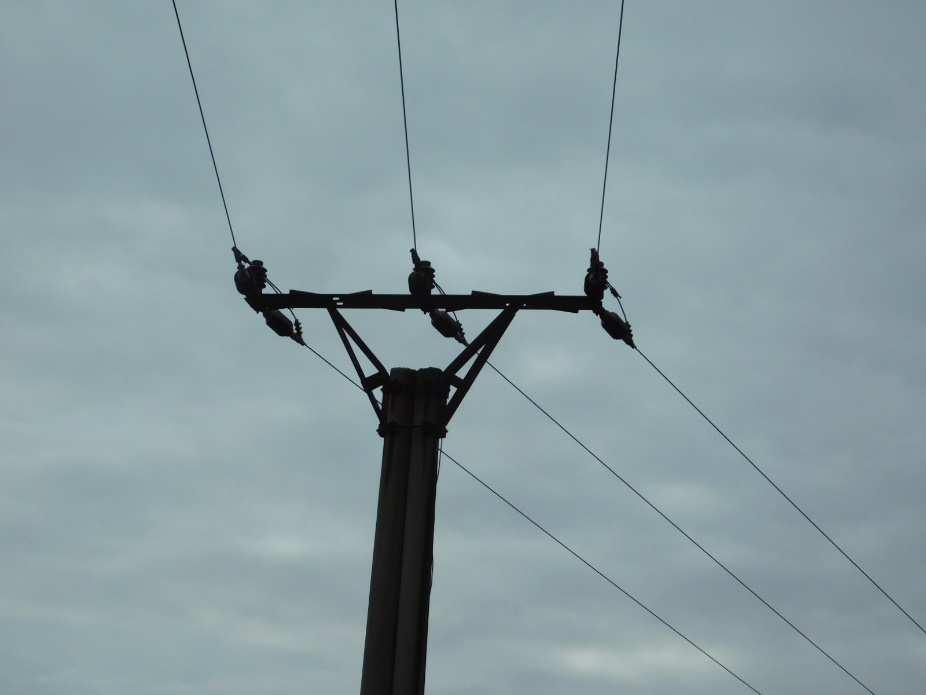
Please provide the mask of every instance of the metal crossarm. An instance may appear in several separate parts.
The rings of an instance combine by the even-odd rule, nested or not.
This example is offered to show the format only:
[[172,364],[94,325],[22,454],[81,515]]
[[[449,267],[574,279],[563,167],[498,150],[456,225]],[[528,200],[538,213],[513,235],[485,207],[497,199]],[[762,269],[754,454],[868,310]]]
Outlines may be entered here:
[[502,294],[474,291],[470,294],[433,295],[423,299],[409,294],[376,294],[370,290],[344,294],[326,294],[292,290],[290,292],[277,294],[263,294],[248,299],[248,303],[256,310],[320,308],[325,309],[380,309],[402,311],[412,309],[457,311],[469,309],[504,309],[510,306],[530,310],[551,310],[575,313],[582,311],[595,311],[601,302],[584,295],[556,295],[553,291],[534,294]]

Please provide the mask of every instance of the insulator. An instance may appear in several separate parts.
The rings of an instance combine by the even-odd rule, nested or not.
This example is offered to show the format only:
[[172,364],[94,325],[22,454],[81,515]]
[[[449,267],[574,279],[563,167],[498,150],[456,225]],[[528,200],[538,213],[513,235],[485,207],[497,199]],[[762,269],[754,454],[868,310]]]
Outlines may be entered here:
[[232,249],[235,260],[236,263],[240,265],[250,263],[250,262],[246,255],[241,252],[236,246],[233,246]]
[[260,294],[267,287],[267,271],[260,260],[256,260],[247,266],[240,267],[236,272],[234,278],[236,288],[240,294],[248,297]]
[[415,269],[408,275],[408,284],[410,293],[414,296],[430,296],[432,290],[435,282],[435,269],[431,267],[430,262],[425,260],[415,264]]
[[294,326],[291,320],[279,310],[264,311],[265,322],[270,328],[281,337],[292,337],[295,335],[294,330]]
[[635,347],[633,339],[631,326],[621,318],[617,313],[602,309],[598,313],[600,318],[602,327],[610,336],[616,340],[621,340],[631,347]]
[[463,330],[461,324],[446,311],[438,309],[433,309],[429,314],[432,326],[445,337],[456,339],[463,336]]
[[590,263],[584,283],[584,291],[587,296],[598,301],[603,301],[605,291],[608,287],[608,272],[604,264],[599,260],[597,249],[591,249],[591,256]]

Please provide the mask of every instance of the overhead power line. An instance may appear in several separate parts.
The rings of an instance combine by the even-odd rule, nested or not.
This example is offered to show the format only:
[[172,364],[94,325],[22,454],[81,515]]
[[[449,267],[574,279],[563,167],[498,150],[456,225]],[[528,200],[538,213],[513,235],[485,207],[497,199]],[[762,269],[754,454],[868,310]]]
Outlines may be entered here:
[[515,504],[450,455],[445,450],[442,455],[453,463],[474,480],[577,560],[591,570],[610,586],[621,593],[675,634],[754,693],[760,694],[759,690],[741,676],[728,667],[654,611],[639,599],[616,582],[595,565],[590,562]]
[[616,53],[613,74],[608,134],[604,166],[604,171],[602,187],[598,234],[595,248],[600,250],[600,245],[602,232],[605,198],[612,133],[616,86],[620,53],[624,7],[624,0],[621,0]]
[[[213,167],[231,239],[236,253],[237,253],[237,242],[230,215],[229,210],[210,135],[208,129],[200,96],[185,37],[179,12],[177,7],[176,0],[171,0],[192,84],[199,112]],[[280,288],[267,278],[267,283],[275,293],[282,294]],[[289,310],[294,322],[298,325],[295,313]]]
[[[730,668],[656,612],[595,565],[567,544],[476,474],[448,453],[441,442],[439,448],[440,457],[445,458],[453,463],[485,489],[527,521],[551,540],[592,571],[610,586],[622,594],[680,638],[751,691],[759,695],[763,695],[756,687]],[[360,391],[365,390],[358,382],[336,366],[327,358],[308,344],[304,346],[317,357]]]
[[209,151],[223,206],[230,235],[234,246],[237,248],[237,244],[224,190],[206,121],[202,104],[187,45],[182,26],[180,15],[177,7],[176,0],[171,0],[187,63],[201,120]]
[[913,616],[878,582],[828,533],[784,490],[748,455],[698,406],[644,353],[637,348],[639,354],[750,466],[783,498],[834,548],[910,621],[921,632],[926,636],[926,630],[920,622]]
[[396,39],[399,65],[403,120],[405,148],[407,169],[411,222],[413,237],[413,248],[417,250],[417,241],[415,215],[410,157],[407,119],[405,90],[404,85],[404,74],[399,23],[398,4],[398,0],[394,0],[395,23],[396,29]]
[[[926,628],[906,609],[836,541],[759,466],[683,392],[639,349],[635,348],[645,360],[691,407],[739,453],[742,458],[746,461],[818,532],[879,592],[922,633],[926,636]],[[617,77],[619,63],[624,7],[624,0],[621,1],[616,54],[613,75],[608,135],[605,158],[596,249],[600,249],[611,142]],[[615,293],[626,318],[619,295]],[[562,426],[556,423],[570,435]]]
[[[645,502],[753,595],[868,692],[875,695],[868,687],[737,576],[618,474],[522,390],[490,363],[493,369]],[[641,352],[644,358],[658,372],[780,493],[835,547],[899,609],[923,632],[923,627],[905,610],[789,497],[722,431]],[[187,63],[230,235],[237,252],[237,244],[224,190],[191,61],[176,0],[171,0]],[[568,551],[676,633],[752,690],[758,692],[745,681],[727,668],[602,573],[497,492],[476,478],[494,494]],[[397,0],[394,4],[403,112],[403,117],[413,242],[415,249],[417,244],[409,147],[400,33]],[[619,61],[623,14],[622,0],[613,80],[608,141],[606,154],[598,237],[600,243],[610,147],[617,72]],[[318,352],[300,339],[300,343],[307,349],[359,389],[364,390],[361,385]],[[471,476],[476,476],[448,455],[451,460]],[[269,283],[275,292],[280,292],[276,285]]]
[[607,463],[566,427],[537,401],[489,361],[487,365],[533,406],[602,466],[608,472],[680,534],[764,606],[840,670],[870,694],[875,695],[871,689],[803,630],[754,589],[735,572],[691,535],[615,469]]

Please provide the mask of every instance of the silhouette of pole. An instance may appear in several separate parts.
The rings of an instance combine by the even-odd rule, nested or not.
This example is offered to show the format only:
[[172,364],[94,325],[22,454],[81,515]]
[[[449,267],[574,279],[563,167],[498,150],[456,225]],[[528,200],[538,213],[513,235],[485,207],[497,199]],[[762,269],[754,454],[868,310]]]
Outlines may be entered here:
[[[553,292],[508,295],[475,291],[467,295],[447,295],[436,282],[434,268],[412,249],[413,270],[409,277],[409,294],[376,294],[371,290],[334,294],[294,290],[284,293],[269,282],[265,266],[233,248],[237,265],[235,284],[249,306],[262,315],[273,332],[305,345],[298,320],[290,321],[281,311],[302,308],[326,309],[358,376],[357,384],[366,394],[379,424],[378,432],[384,439],[360,695],[424,695],[429,609],[432,573],[435,506],[439,442],[446,434],[447,426],[518,311],[535,310],[596,313],[608,335],[634,346],[629,323],[602,307],[605,290],[620,298],[607,279],[607,270],[593,248],[583,295],[557,295]],[[464,347],[445,369],[395,368],[390,373],[341,312],[361,309],[401,311],[419,310],[429,317],[432,326],[443,336],[461,343]],[[466,309],[501,310],[474,339],[468,341],[454,312]],[[273,294],[263,293],[268,284],[277,292]],[[382,403],[375,391],[382,388]]]
[[442,370],[434,368],[416,370],[397,368],[392,370],[384,386],[383,416],[379,430],[384,440],[360,695],[424,695],[430,591],[431,587],[436,488],[439,439],[445,434],[445,417],[450,383]]

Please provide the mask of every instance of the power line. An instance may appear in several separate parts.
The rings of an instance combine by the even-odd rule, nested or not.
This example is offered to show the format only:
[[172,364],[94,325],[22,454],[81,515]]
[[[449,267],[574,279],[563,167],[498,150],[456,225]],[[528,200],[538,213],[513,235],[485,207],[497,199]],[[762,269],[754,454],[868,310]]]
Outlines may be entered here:
[[[871,694],[870,689],[752,589],[617,473],[493,365],[489,364],[493,369],[644,501],[759,600]],[[925,633],[921,625],[905,610],[789,497],[661,371],[641,352],[642,357],[658,372],[780,493],[835,547],[899,609]],[[233,245],[237,244],[220,175],[188,49],[176,0],[172,0],[173,7],[213,167]],[[417,246],[412,179],[411,175],[404,79],[397,0],[394,3],[398,55],[399,61],[409,195],[414,247]],[[598,237],[600,243],[613,118],[617,73],[619,61],[624,4],[622,0],[620,12],[619,28],[613,81],[607,150],[606,154]],[[306,348],[361,391],[363,387],[308,344],[302,343]],[[575,553],[509,502],[489,488],[495,494],[570,552]],[[672,627],[647,608],[640,604],[644,608],[675,631]],[[719,665],[723,666],[694,644],[690,643]],[[271,283],[274,290],[279,293],[279,289]],[[584,559],[576,555],[579,559],[588,564]],[[460,463],[451,458],[459,467]],[[688,638],[677,633],[689,642]],[[594,570],[600,574],[597,569],[589,565]]]
[[230,235],[233,242],[233,246],[237,247],[237,244],[224,191],[207,125],[201,100],[181,22],[180,15],[177,7],[176,0],[171,0],[187,63],[201,120],[222,202]]
[[564,542],[545,527],[445,451],[443,455],[484,488],[576,559],[587,567],[613,588],[621,593],[675,634],[754,693],[761,695],[760,691],[749,682],[732,670],[654,611],[596,566],[586,559],[570,546]]
[[854,559],[800,506],[748,455],[697,405],[643,352],[638,349],[636,350],[650,366],[742,457],[776,491],[857,570],[886,598],[926,636],[926,630],[923,626]]
[[363,387],[358,382],[335,365],[327,358],[307,343],[303,342],[302,345],[332,369],[339,374],[350,383],[360,390],[364,391]]
[[[815,521],[774,481],[722,430],[641,351],[636,349],[649,365],[702,416],[740,455],[746,461],[810,524],[857,570],[915,626],[922,633],[926,636],[926,628],[912,615],[863,568],[860,564]],[[606,151],[601,198],[599,225],[596,249],[600,248],[610,148],[611,143],[616,86],[620,52],[624,4],[623,0],[621,4],[616,54],[612,84],[612,89],[608,136]],[[574,439],[576,438],[557,422],[556,424]],[[618,295],[618,301],[625,316],[622,304]],[[541,408],[547,416],[553,418]],[[584,448],[584,444],[575,440]],[[500,376],[506,379],[499,371]]]
[[717,557],[686,531],[646,496],[592,450],[533,398],[489,361],[488,366],[563,432],[583,449],[603,467],[674,529],[698,549],[756,599],[844,673],[870,694],[875,695],[871,689],[805,632],[776,608]]
[[405,147],[407,170],[410,208],[413,237],[413,248],[417,249],[417,241],[415,217],[412,180],[409,146],[404,79],[398,9],[398,0],[394,0],[396,36],[400,78]]
[[602,232],[603,218],[609,159],[612,134],[614,109],[616,90],[616,83],[618,71],[621,41],[624,10],[624,0],[621,0],[617,44],[612,84],[612,89],[608,133],[601,198],[599,224],[596,249],[600,249],[600,244]]
[[[750,690],[758,695],[763,695],[754,686],[724,664],[633,595],[600,569],[564,542],[507,498],[448,453],[439,442],[438,472],[442,457],[448,459],[488,491],[575,558],[590,569],[613,588],[617,590],[675,634]],[[327,365],[362,392],[364,387],[332,363],[329,359],[309,345],[303,345]]]
[[[224,190],[217,164],[201,101],[184,34],[176,0],[171,0],[187,63],[207,143],[228,226],[229,231],[234,247],[237,248],[237,243],[231,220]],[[268,285],[278,294],[283,294],[278,286],[267,278]],[[291,309],[287,312],[292,316],[294,322],[298,321],[295,314]]]
[[[615,588],[619,590],[680,637],[755,693],[760,694],[756,689],[741,677],[731,670],[620,586],[552,534],[482,480],[445,452],[441,443],[439,447],[438,472],[442,458],[446,457],[472,477],[484,487],[588,567]],[[394,0],[394,7],[397,49],[400,73],[400,82],[403,116],[403,123],[411,219],[413,238],[413,248],[417,249],[417,239],[407,120],[407,114],[398,7],[398,0]],[[361,386],[312,348],[306,345],[312,352],[357,387],[363,390]],[[612,87],[611,119],[613,120],[614,87]],[[609,122],[608,152],[610,148],[611,130]],[[620,23],[622,27],[623,4],[622,0]],[[602,217],[604,201],[604,186],[603,184],[602,203]],[[618,47],[618,57],[620,48],[620,30],[619,28]],[[607,156],[605,170],[605,183],[607,175]],[[599,227],[599,244],[600,246],[601,221]],[[617,61],[615,67],[615,86],[616,84]],[[443,290],[438,285],[438,289],[443,295]]]

